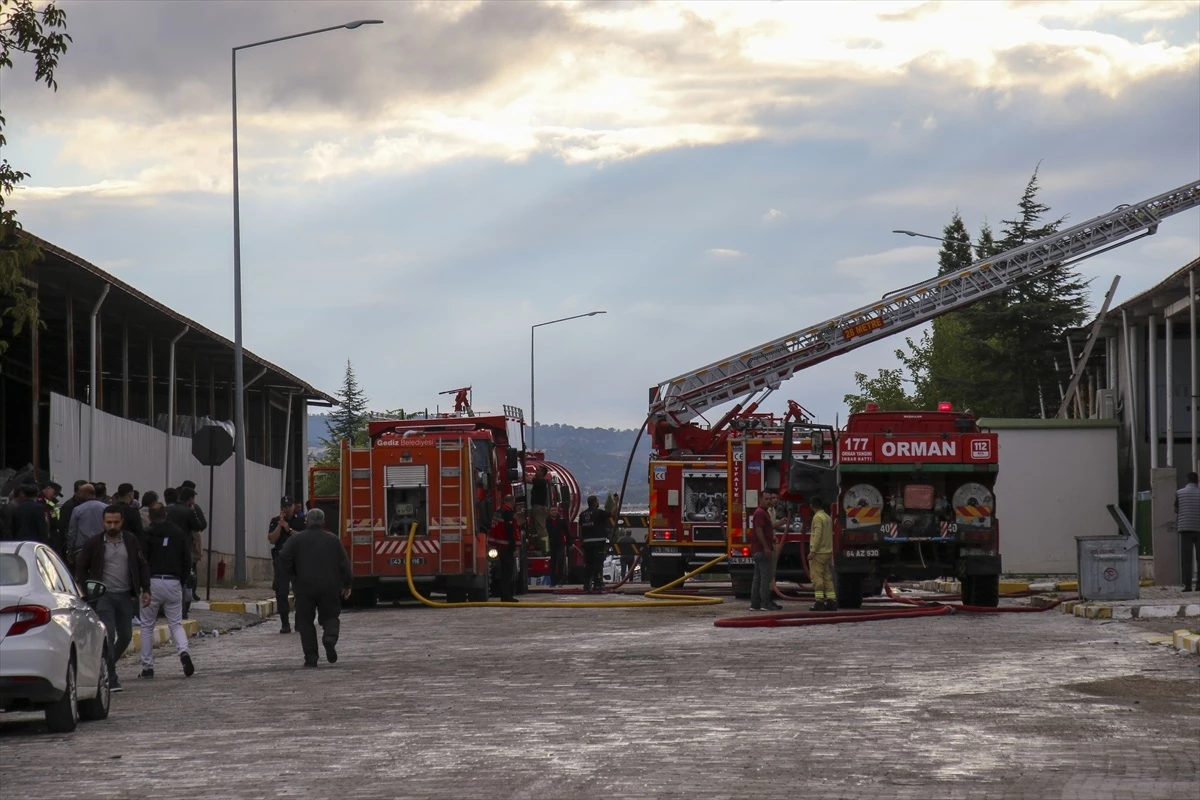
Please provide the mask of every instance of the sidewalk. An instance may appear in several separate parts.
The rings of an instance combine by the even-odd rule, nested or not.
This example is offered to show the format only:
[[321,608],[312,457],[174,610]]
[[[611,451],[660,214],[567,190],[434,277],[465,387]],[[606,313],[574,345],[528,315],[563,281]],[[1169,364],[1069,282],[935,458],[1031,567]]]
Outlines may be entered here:
[[[268,587],[254,587],[231,589],[213,587],[208,594],[203,588],[197,592],[201,596],[211,595],[211,601],[192,602],[188,619],[183,621],[184,628],[189,638],[205,635],[225,633],[258,624],[275,614],[277,610],[273,591]],[[153,647],[159,647],[173,643],[167,624],[161,618],[153,630]],[[140,654],[141,632],[135,622],[132,641],[126,653]]]
[[1182,592],[1182,586],[1150,586],[1141,588],[1139,599],[1122,601],[1097,601],[1093,602],[1071,601],[1062,604],[1062,612],[1089,619],[1105,619],[1120,620],[1185,617],[1200,617],[1200,592]]

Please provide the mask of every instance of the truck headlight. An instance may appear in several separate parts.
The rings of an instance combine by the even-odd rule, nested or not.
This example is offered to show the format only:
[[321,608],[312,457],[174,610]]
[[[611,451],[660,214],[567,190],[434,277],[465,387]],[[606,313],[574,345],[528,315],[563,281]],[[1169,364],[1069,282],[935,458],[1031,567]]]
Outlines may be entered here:
[[489,559],[494,559],[498,558],[499,553],[497,548],[491,548],[487,551],[487,555]]

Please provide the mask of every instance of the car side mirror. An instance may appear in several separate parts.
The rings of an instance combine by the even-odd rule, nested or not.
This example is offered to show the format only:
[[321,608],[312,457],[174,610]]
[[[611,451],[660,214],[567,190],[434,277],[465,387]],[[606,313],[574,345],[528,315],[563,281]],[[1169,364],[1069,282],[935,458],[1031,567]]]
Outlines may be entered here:
[[96,601],[107,592],[107,586],[100,581],[92,580],[87,580],[85,584],[85,598],[87,602],[91,603]]

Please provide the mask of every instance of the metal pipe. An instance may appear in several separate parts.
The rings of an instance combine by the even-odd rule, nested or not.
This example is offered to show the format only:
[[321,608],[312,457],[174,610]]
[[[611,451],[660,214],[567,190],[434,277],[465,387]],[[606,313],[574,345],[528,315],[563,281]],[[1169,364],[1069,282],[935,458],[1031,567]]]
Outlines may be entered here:
[[1134,400],[1135,394],[1133,386],[1134,380],[1133,349],[1126,310],[1122,309],[1122,323],[1124,338],[1127,374],[1126,387],[1126,419],[1129,430],[1130,444],[1130,455],[1132,467],[1131,502],[1131,522],[1136,530],[1137,516],[1138,468],[1138,459],[1136,429],[1136,410]]
[[96,391],[97,373],[97,320],[100,309],[112,286],[106,283],[103,288],[99,297],[90,314],[90,372],[89,395],[90,406],[89,417],[89,443],[88,468],[89,480],[96,480],[95,467],[95,440],[96,436],[95,415],[97,407],[97,395]]
[[123,319],[122,322],[122,414],[124,418],[129,419],[129,352],[128,325],[127,320]]
[[[39,325],[36,320],[30,327],[31,339],[31,393],[32,407],[31,411],[32,445],[32,462],[35,480],[39,480],[41,427],[40,422],[40,348]],[[35,284],[33,288],[33,296],[35,308],[39,308],[40,296],[39,286]],[[0,458],[4,458],[7,453],[0,453]]]
[[287,483],[288,461],[288,452],[290,443],[291,421],[292,407],[294,403],[294,393],[290,392],[287,395],[287,408],[285,428],[285,436],[281,474],[281,495],[288,494],[286,489]]
[[175,397],[176,383],[176,344],[190,331],[190,326],[185,325],[182,331],[169,341],[169,376],[167,414],[167,431],[165,459],[165,466],[166,486],[172,486],[171,479],[171,451],[174,432],[174,421],[176,409]]
[[1165,371],[1166,393],[1165,419],[1166,435],[1166,464],[1169,468],[1175,466],[1174,461],[1175,438],[1174,427],[1174,385],[1173,362],[1173,344],[1174,328],[1173,317],[1169,315],[1165,317]]
[[1151,470],[1158,468],[1159,440],[1157,427],[1158,419],[1157,355],[1156,351],[1157,339],[1157,328],[1155,316],[1151,314],[1147,320],[1147,377],[1149,464]]
[[1191,471],[1195,472],[1200,471],[1200,457],[1198,457],[1198,423],[1200,416],[1198,409],[1200,402],[1200,380],[1198,374],[1197,340],[1198,336],[1197,323],[1197,308],[1195,274],[1195,270],[1191,270],[1189,275],[1190,346],[1191,372],[1190,414],[1191,444]]

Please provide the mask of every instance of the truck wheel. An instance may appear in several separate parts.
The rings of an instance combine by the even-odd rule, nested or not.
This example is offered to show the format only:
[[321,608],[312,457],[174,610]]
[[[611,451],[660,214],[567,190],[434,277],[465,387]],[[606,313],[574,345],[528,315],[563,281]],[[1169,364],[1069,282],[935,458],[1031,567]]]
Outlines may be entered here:
[[853,574],[838,574],[836,578],[836,595],[838,607],[842,609],[858,609],[862,607],[862,586],[863,580],[861,575]]
[[974,590],[973,595],[973,601],[969,604],[981,607],[999,607],[999,575],[981,575],[973,577]]
[[[649,582],[652,588],[660,588],[676,580],[680,576],[673,574],[658,572],[652,572],[649,576]],[[673,588],[681,588],[681,586]]]
[[731,581],[733,594],[735,598],[742,599],[750,599],[751,593],[753,582],[753,577],[735,576],[731,575]]
[[446,599],[447,603],[455,604],[467,602],[468,594],[466,589],[457,588],[455,589],[449,589],[446,594]]

